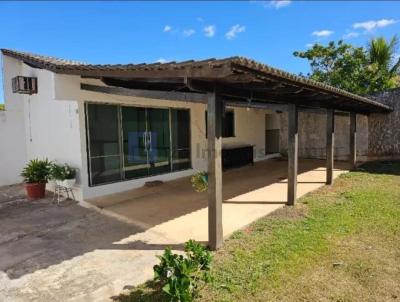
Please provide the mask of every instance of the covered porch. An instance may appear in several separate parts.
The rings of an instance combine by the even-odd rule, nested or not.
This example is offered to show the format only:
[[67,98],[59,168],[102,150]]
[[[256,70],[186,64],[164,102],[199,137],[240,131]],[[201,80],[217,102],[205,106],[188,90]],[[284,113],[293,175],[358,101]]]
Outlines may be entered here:
[[[280,70],[247,58],[239,57],[207,60],[148,64],[101,65],[79,63],[6,50],[2,53],[19,59],[33,67],[46,69],[59,74],[79,76],[79,87],[81,93],[89,91],[94,93],[144,99],[149,105],[157,100],[167,104],[171,101],[206,105],[208,181],[208,194],[194,196],[186,190],[192,190],[187,180],[176,180],[177,185],[181,182],[186,186],[161,185],[154,195],[145,188],[133,191],[127,197],[121,192],[121,198],[136,199],[132,204],[132,210],[118,209],[123,203],[112,205],[102,205],[116,212],[120,212],[143,225],[144,229],[160,227],[165,224],[170,224],[169,236],[176,237],[183,241],[185,232],[195,239],[208,241],[209,248],[216,249],[221,246],[224,237],[232,231],[271,211],[282,203],[294,205],[297,197],[323,184],[331,185],[339,167],[334,164],[335,154],[335,115],[340,114],[349,116],[349,165],[354,166],[357,160],[357,114],[386,113],[391,111],[390,107],[363,96],[356,95],[343,90]],[[222,124],[225,117],[227,107],[235,107],[265,109],[287,115],[287,133],[279,134],[287,138],[287,150],[279,150],[287,155],[287,162],[275,162],[275,166],[269,166],[269,162],[257,164],[253,171],[250,167],[222,173]],[[304,168],[302,162],[298,162],[299,136],[298,111],[317,111],[326,114],[326,135],[323,139],[325,146],[326,162],[314,162],[314,168]],[[174,217],[186,217],[190,223],[173,227]],[[195,228],[191,231],[192,225],[208,224],[198,229],[208,230],[208,234],[196,234]],[[244,126],[252,133],[264,131],[245,122]],[[307,179],[314,174],[319,175],[317,179]],[[230,227],[230,220],[235,220],[234,227]],[[94,184],[88,184],[85,189],[91,189]],[[171,216],[169,220],[161,217],[168,217],[168,212]],[[194,213],[201,216],[192,216],[188,213]],[[244,219],[245,214],[253,218]],[[84,163],[82,170],[88,169]],[[256,174],[245,175],[251,171]],[[175,199],[176,205],[172,206]]]
[[[88,200],[91,204],[100,208],[108,214],[114,215],[142,228],[143,232],[125,239],[125,243],[136,244],[140,242],[149,249],[162,245],[174,247],[180,249],[185,241],[193,239],[207,243],[208,239],[208,200],[207,193],[196,193],[191,186],[190,179],[186,177],[153,186],[146,186],[141,188]],[[248,166],[223,172],[223,193],[222,212],[223,234],[224,238],[241,229],[255,220],[269,214],[287,204],[287,160],[278,158],[257,162],[252,166]],[[326,174],[325,161],[317,160],[300,160],[299,169],[297,196],[300,197],[324,185],[326,181]],[[351,165],[345,162],[337,162],[333,171],[333,179],[350,169]]]

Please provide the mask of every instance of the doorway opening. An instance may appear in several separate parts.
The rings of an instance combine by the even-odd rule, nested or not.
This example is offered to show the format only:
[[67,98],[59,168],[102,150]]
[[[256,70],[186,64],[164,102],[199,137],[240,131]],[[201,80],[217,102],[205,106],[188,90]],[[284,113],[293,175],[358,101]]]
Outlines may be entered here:
[[278,154],[280,150],[279,146],[280,130],[280,115],[277,113],[271,113],[265,115],[265,155],[269,155]]

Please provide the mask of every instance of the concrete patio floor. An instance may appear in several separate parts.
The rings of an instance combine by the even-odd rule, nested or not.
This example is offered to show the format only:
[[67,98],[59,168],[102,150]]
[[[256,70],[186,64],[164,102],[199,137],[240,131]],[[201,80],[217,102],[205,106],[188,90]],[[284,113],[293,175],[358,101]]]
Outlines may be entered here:
[[[151,187],[145,187],[90,200],[90,203],[147,230],[125,239],[120,243],[142,241],[149,245],[168,244],[179,246],[189,239],[206,242],[208,237],[208,226],[207,193],[195,193],[191,186],[190,178],[184,178]],[[223,172],[223,223],[224,237],[229,236],[235,231],[244,227],[255,220],[268,214],[285,205],[287,198],[287,161],[279,159],[274,159],[258,162],[253,166],[248,166]],[[325,161],[317,160],[301,160],[299,164],[298,187],[296,194],[300,197],[324,185],[326,177]],[[337,162],[334,171],[335,178],[342,173],[348,171],[349,165],[344,162]],[[149,232],[159,234],[167,241],[157,242],[147,236]]]
[[[61,206],[54,205],[49,198],[33,202],[27,202],[21,187],[11,188],[0,188],[0,301],[110,301],[110,297],[117,295],[124,289],[144,282],[153,276],[152,266],[158,262],[155,256],[168,246],[180,251],[184,242],[191,238],[201,241],[207,241],[207,195],[203,193],[194,193],[188,177],[153,187],[147,187],[92,200],[90,208],[84,208],[71,201],[64,201]],[[228,236],[235,231],[283,206],[286,201],[286,189],[287,161],[269,160],[238,169],[228,171],[224,173],[224,194],[223,215],[224,235]],[[323,185],[325,181],[324,161],[307,160],[299,162],[298,193],[299,197]],[[346,164],[337,162],[334,177],[346,171]]]

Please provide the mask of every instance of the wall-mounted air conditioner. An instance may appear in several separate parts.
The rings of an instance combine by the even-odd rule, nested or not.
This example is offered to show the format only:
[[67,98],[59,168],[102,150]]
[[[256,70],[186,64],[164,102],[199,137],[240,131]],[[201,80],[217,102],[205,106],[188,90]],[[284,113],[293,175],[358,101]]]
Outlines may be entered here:
[[12,87],[13,93],[28,94],[36,94],[38,91],[37,79],[38,78],[34,77],[17,76],[12,79]]

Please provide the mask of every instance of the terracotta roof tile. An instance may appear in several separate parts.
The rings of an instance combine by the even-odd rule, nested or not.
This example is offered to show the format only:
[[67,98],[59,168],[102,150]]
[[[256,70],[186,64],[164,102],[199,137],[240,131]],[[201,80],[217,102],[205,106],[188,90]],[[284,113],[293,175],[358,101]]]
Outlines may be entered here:
[[[246,73],[250,73],[260,78],[272,79],[307,89],[315,90],[322,93],[330,94],[365,104],[380,110],[387,111],[391,109],[387,106],[379,103],[369,98],[357,95],[341,89],[296,75],[287,72],[244,57],[230,57],[222,59],[211,58],[197,61],[193,60],[178,62],[157,63],[123,64],[89,64],[81,62],[40,55],[8,49],[1,49],[3,54],[23,61],[36,67],[43,68],[58,73],[69,73],[85,75],[84,71],[98,71],[101,77],[101,72],[130,72],[141,71],[145,72],[150,71],[180,71],[188,71],[188,76],[193,71],[208,68],[211,70],[227,67],[231,75],[235,74]],[[217,69],[214,74],[220,73]]]

